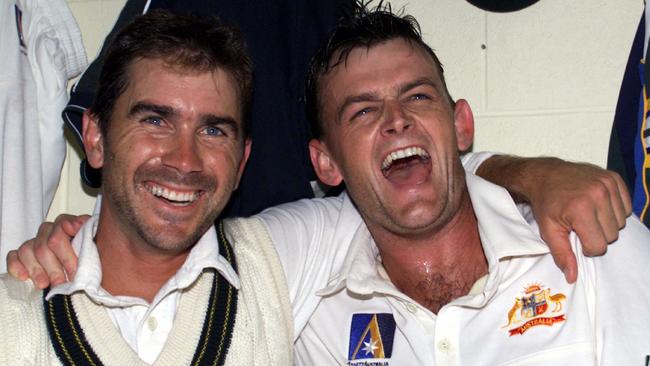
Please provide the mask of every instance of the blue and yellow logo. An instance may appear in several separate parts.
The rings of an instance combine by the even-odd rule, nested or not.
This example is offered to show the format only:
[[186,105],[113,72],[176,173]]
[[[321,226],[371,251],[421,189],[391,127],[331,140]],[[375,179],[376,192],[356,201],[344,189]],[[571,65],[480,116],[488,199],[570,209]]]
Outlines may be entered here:
[[374,314],[353,314],[350,331],[349,348],[349,360],[374,359],[391,358],[396,325],[393,315],[389,313],[384,313]]

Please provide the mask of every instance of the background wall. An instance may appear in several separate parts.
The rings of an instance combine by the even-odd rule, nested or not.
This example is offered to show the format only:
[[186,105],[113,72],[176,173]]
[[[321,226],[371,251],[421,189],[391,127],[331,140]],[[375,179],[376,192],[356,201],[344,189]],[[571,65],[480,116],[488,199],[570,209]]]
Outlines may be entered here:
[[[466,98],[473,108],[476,119],[475,150],[500,151],[524,156],[551,155],[605,166],[609,136],[619,88],[632,40],[643,10],[643,0],[543,0],[522,11],[504,14],[487,13],[462,0],[392,0],[393,9],[406,7],[406,12],[416,17],[428,42],[435,50],[445,66],[447,81],[453,98]],[[123,5],[125,0],[67,0],[81,28],[89,59],[94,58]],[[79,178],[79,154],[70,145],[60,184],[49,214],[50,219],[62,212],[77,213],[91,213],[94,198],[82,190]]]

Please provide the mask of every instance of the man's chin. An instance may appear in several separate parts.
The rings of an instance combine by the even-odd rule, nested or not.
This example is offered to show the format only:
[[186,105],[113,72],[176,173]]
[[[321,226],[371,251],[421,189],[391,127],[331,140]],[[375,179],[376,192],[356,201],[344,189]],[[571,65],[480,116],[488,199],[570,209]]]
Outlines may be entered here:
[[437,221],[441,220],[441,214],[440,210],[436,210],[437,207],[424,204],[425,202],[420,201],[407,206],[401,212],[393,217],[393,221],[398,231],[400,231],[405,235],[419,235],[429,231],[437,226]]
[[178,225],[168,224],[168,225],[156,227],[150,227],[144,230],[144,235],[145,240],[151,248],[162,253],[168,254],[183,253],[191,249],[196,244],[203,234],[198,232],[201,230],[195,225]]

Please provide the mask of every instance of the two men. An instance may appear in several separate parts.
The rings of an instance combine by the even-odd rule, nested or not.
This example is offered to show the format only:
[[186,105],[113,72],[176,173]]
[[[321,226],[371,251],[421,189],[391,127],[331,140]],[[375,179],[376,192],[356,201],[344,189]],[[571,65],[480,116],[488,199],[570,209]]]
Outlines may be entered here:
[[265,232],[250,224],[232,222],[227,226],[214,223],[238,183],[251,148],[244,116],[251,92],[252,66],[240,34],[215,20],[179,16],[154,11],[123,29],[112,43],[100,77],[99,91],[89,113],[84,115],[84,143],[89,164],[103,170],[103,195],[100,213],[88,221],[74,240],[80,252],[79,270],[73,282],[41,293],[28,284],[4,279],[0,284],[0,365],[28,364],[104,364],[127,365],[152,364],[291,365],[291,318],[283,273],[273,248],[266,241],[248,240],[238,236]]
[[[529,324],[526,337],[508,338],[518,321],[534,310],[529,320],[543,323],[550,304],[590,314],[581,306],[596,297],[581,278],[576,285],[567,285],[538,235],[524,220],[506,192],[462,171],[457,152],[471,146],[473,126],[471,112],[466,101],[452,102],[446,90],[440,65],[409,19],[403,19],[381,10],[370,13],[363,9],[337,29],[314,63],[308,102],[321,123],[322,136],[310,144],[312,161],[321,180],[333,186],[344,180],[349,193],[333,199],[307,200],[270,209],[257,217],[237,222],[250,227],[239,238],[255,234],[252,228],[262,223],[272,235],[268,237],[262,232],[255,236],[262,250],[271,240],[278,250],[287,278],[295,319],[296,355],[299,364],[364,364],[374,362],[401,364],[468,363],[491,364],[523,357],[534,347],[538,351],[541,337],[554,351],[566,350],[575,331],[567,332],[570,316],[562,312],[551,331],[531,338],[540,328]],[[600,341],[595,335],[599,325],[585,321],[579,344],[586,350]],[[492,353],[480,354],[486,336],[514,339],[514,347],[503,340]],[[520,295],[522,277],[531,270],[530,294]],[[581,270],[591,277],[588,261],[579,255]],[[509,258],[521,255],[523,263]],[[168,199],[176,200],[171,194],[161,193]],[[510,308],[515,317],[507,317]],[[504,310],[500,306],[510,300]],[[517,339],[525,339],[526,347]]]

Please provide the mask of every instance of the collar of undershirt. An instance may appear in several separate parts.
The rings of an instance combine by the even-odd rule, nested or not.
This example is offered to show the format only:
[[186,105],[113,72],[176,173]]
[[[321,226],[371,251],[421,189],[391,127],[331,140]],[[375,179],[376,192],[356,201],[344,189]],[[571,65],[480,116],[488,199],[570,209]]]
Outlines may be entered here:
[[[217,271],[210,269],[214,273],[210,296],[201,334],[191,365],[223,365],[231,342],[237,306],[237,289],[221,275]],[[100,365],[104,364],[95,353],[85,335],[82,327],[79,323],[70,295],[56,295],[48,301],[44,298],[50,290],[46,289],[43,293],[44,314],[50,339],[58,358],[63,365]],[[216,225],[220,253],[224,255],[235,271],[237,271],[236,263],[231,245],[227,239],[224,232],[223,223],[219,221]]]

